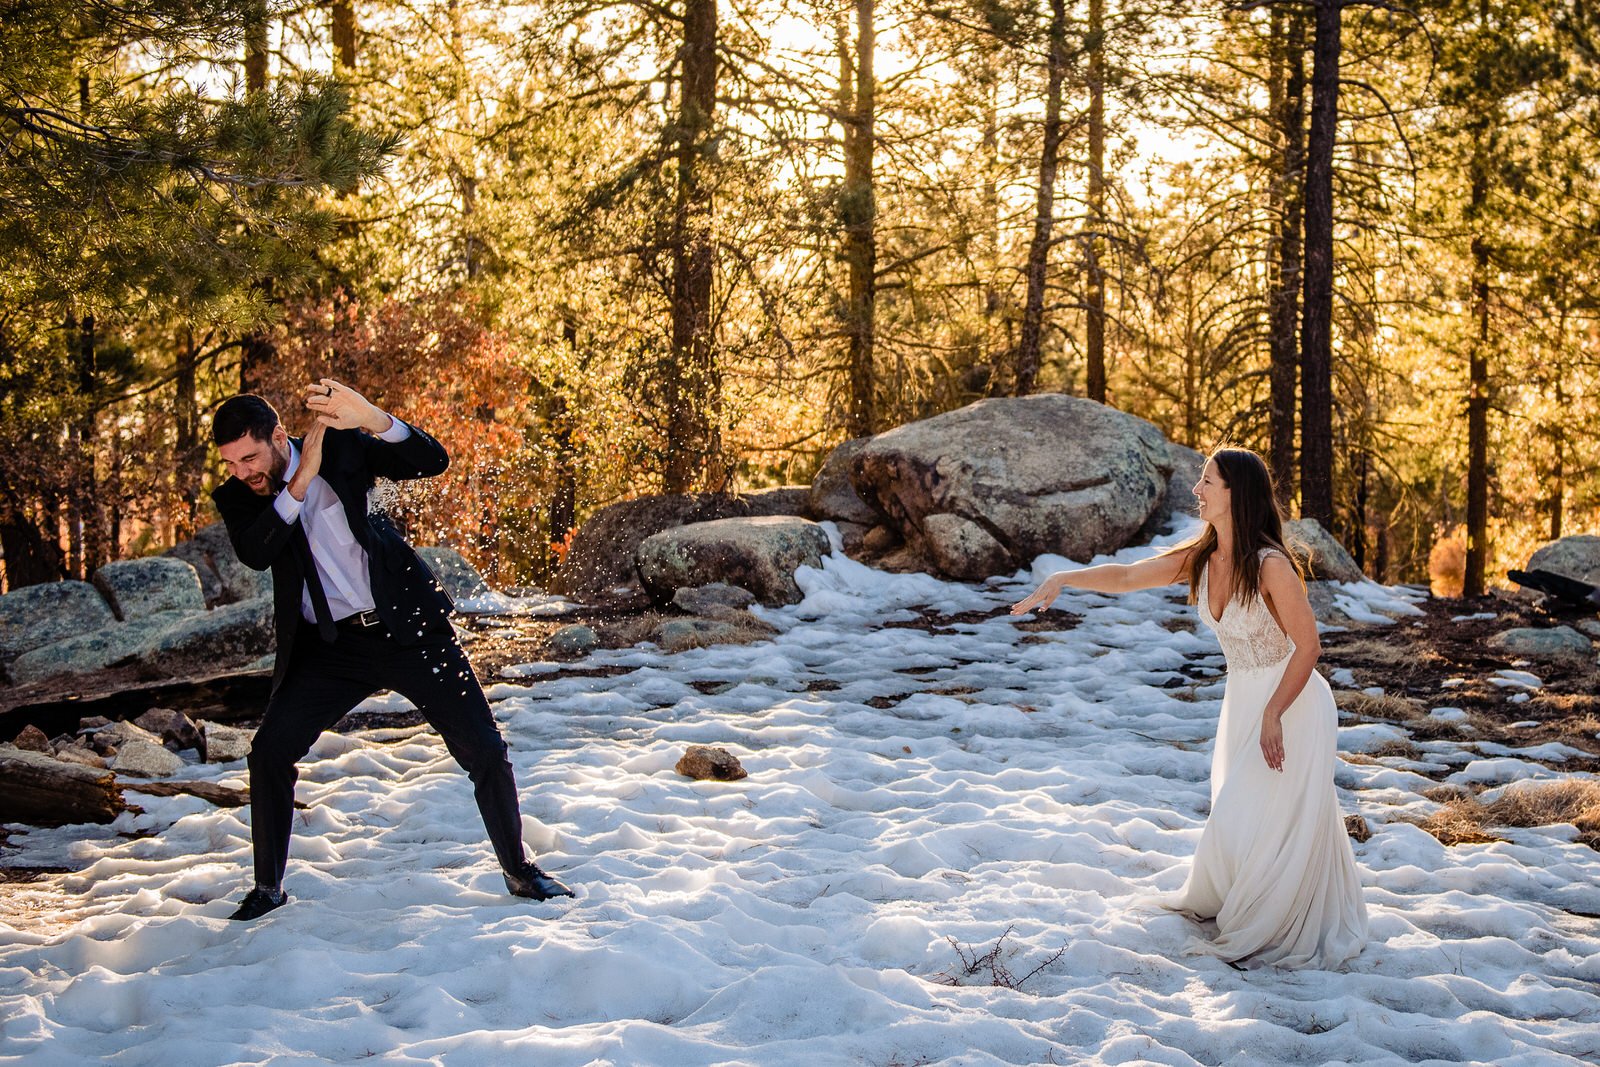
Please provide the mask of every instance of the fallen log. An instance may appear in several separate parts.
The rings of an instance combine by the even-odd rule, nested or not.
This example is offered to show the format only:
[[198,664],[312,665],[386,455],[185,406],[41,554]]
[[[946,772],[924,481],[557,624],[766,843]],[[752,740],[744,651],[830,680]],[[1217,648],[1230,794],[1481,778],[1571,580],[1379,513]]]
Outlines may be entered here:
[[27,725],[37,725],[50,737],[75,731],[80,718],[98,715],[113,720],[131,720],[155,707],[179,710],[192,718],[231,723],[260,717],[270,694],[271,670],[234,671],[190,679],[139,680],[125,667],[65,682],[62,678],[29,686],[0,687],[0,738],[12,738]]
[[1557,573],[1543,570],[1524,571],[1513,569],[1507,572],[1507,577],[1522,587],[1535,590],[1568,605],[1585,608],[1591,608],[1600,604],[1600,588]]
[[22,823],[39,826],[56,826],[90,822],[106,824],[127,808],[112,772],[64,761],[42,754],[6,745],[0,745],[0,823]]
[[134,782],[124,781],[120,784],[123,789],[151,796],[193,795],[220,807],[240,807],[249,805],[250,797],[248,789],[224,786],[216,783],[193,781],[142,781]]

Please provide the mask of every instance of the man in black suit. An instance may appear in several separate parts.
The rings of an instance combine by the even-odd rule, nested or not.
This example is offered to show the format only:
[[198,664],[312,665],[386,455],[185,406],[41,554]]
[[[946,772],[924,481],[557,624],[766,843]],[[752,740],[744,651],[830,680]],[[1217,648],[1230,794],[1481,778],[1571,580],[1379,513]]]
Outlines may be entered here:
[[277,655],[270,700],[248,757],[256,883],[231,918],[250,921],[287,902],[282,885],[291,831],[296,764],[320,735],[363,699],[381,689],[391,689],[412,700],[468,775],[510,893],[539,900],[573,893],[528,860],[523,847],[515,781],[505,745],[479,684],[448,620],[452,602],[386,515],[368,513],[367,494],[376,477],[398,480],[437,476],[448,467],[448,454],[431,436],[385,413],[349,387],[326,377],[308,389],[305,403],[317,419],[303,440],[290,439],[270,403],[252,394],[233,396],[213,416],[213,438],[232,476],[212,494],[238,556],[248,567],[273,570]]

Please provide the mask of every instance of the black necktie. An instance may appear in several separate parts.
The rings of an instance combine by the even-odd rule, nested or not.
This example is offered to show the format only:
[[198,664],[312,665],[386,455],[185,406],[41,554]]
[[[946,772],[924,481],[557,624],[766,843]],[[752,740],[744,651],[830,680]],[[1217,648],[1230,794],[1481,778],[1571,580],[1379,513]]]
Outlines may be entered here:
[[336,641],[338,634],[331,612],[303,523],[297,521],[292,528],[292,540],[300,556],[316,622],[322,639],[329,642]]

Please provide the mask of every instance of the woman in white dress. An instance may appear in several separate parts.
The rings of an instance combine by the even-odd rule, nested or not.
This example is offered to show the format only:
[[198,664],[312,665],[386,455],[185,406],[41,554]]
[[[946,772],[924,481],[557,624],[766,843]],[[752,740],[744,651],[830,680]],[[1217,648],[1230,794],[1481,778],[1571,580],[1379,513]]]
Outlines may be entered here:
[[1010,610],[1016,616],[1051,604],[1066,586],[1111,594],[1186,582],[1201,619],[1216,632],[1229,669],[1212,763],[1211,807],[1186,884],[1166,905],[1200,920],[1216,920],[1217,937],[1191,941],[1190,950],[1232,961],[1324,969],[1337,967],[1360,952],[1369,932],[1359,878],[1333,786],[1336,751],[1336,708],[1326,682],[1314,669],[1321,647],[1299,567],[1287,549],[1269,472],[1260,456],[1248,450],[1227,448],[1212,453],[1194,490],[1205,527],[1197,537],[1150,559],[1127,565],[1104,565],[1054,574]]

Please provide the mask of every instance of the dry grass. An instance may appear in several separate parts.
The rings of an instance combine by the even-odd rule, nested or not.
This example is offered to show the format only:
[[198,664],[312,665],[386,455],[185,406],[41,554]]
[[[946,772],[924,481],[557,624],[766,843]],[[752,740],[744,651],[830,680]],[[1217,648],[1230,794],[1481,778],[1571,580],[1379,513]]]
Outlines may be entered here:
[[1600,838],[1600,782],[1586,779],[1565,779],[1553,782],[1532,783],[1507,789],[1495,802],[1486,807],[1490,818],[1499,825],[1523,827],[1570,823],[1580,831],[1580,838],[1593,846]]
[[1339,659],[1359,663],[1370,669],[1391,668],[1411,664],[1417,658],[1417,650],[1405,642],[1362,638],[1337,645],[1336,653]]
[[1414,823],[1447,845],[1501,840],[1486,829],[1493,826],[1522,827],[1570,824],[1577,828],[1579,841],[1600,852],[1600,783],[1585,779],[1565,779],[1552,782],[1533,782],[1507,789],[1493,803],[1485,804],[1457,787],[1443,786],[1429,790],[1423,795],[1442,804],[1438,812]]
[[1436,812],[1425,819],[1414,820],[1415,824],[1447,846],[1472,843],[1484,843],[1503,840],[1483,829],[1488,818],[1486,809],[1473,798],[1460,798],[1447,802]]
[[1404,722],[1427,718],[1427,708],[1421,701],[1388,695],[1374,696],[1356,691],[1338,691],[1334,694],[1337,707],[1354,715],[1367,719],[1390,722]]
[[1368,754],[1378,760],[1385,758],[1400,758],[1408,760],[1417,760],[1420,755],[1419,749],[1409,741],[1399,740],[1393,740],[1382,743],[1370,750]]

